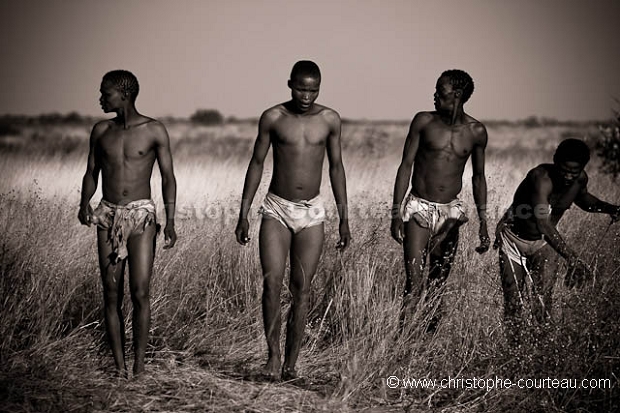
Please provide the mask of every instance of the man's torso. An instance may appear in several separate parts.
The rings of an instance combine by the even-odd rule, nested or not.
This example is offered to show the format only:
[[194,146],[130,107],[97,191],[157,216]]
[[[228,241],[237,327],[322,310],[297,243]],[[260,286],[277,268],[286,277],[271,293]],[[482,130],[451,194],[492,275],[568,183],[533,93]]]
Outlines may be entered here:
[[154,133],[151,128],[155,121],[150,119],[126,130],[112,121],[105,132],[98,138],[96,152],[101,166],[103,198],[110,202],[123,205],[129,202],[140,199],[147,199],[151,197],[150,180],[153,166],[156,158]]
[[319,194],[322,175],[322,169],[327,140],[331,132],[331,128],[326,116],[331,109],[315,104],[312,113],[304,115],[295,115],[288,111],[282,104],[270,109],[278,112],[277,116],[270,129],[270,138],[273,149],[274,168],[270,187],[270,191],[283,198],[293,201],[313,199]]
[[511,206],[512,220],[511,230],[518,236],[526,240],[536,240],[542,238],[542,234],[539,229],[536,218],[537,208],[540,212],[547,207],[535,204],[534,198],[535,194],[536,181],[542,179],[550,179],[553,183],[553,189],[547,200],[551,210],[549,218],[553,226],[556,226],[566,211],[570,208],[582,189],[584,182],[584,176],[579,177],[572,185],[565,187],[551,179],[550,175],[554,166],[551,164],[542,164],[528,172],[527,176],[520,184],[517,189]]
[[412,177],[412,188],[415,195],[434,202],[447,203],[455,199],[462,189],[462,176],[467,161],[477,142],[476,127],[481,127],[481,124],[469,116],[465,116],[466,123],[450,126],[441,121],[438,116],[434,115],[432,120],[420,131],[419,145],[414,162],[414,169]]

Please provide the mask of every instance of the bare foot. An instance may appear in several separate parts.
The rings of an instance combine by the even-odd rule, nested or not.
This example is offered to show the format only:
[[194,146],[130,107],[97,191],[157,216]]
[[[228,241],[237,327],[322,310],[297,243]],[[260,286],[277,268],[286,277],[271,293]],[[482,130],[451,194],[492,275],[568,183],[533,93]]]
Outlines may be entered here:
[[133,377],[137,379],[138,378],[143,375],[145,371],[145,367],[144,363],[135,362],[133,368]]
[[126,368],[117,369],[119,368],[115,369],[114,375],[117,379],[122,380],[126,380],[130,377]]
[[267,380],[272,381],[276,381],[280,379],[280,370],[281,364],[279,358],[273,357],[268,360],[266,364],[262,370],[262,374]]
[[282,373],[281,376],[283,381],[288,381],[297,380],[299,377],[295,369],[293,368],[288,367],[284,366],[282,369]]

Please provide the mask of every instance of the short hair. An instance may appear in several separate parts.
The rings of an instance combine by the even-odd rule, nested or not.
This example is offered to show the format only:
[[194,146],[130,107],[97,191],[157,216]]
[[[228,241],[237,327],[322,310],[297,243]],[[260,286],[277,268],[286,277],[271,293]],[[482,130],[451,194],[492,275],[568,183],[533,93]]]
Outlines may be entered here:
[[467,102],[473,93],[474,89],[474,82],[471,76],[466,72],[462,70],[456,69],[451,69],[443,72],[441,76],[448,77],[453,88],[462,90],[462,101],[463,103]]
[[584,141],[578,139],[570,138],[562,141],[558,146],[553,157],[554,163],[567,162],[577,162],[584,166],[590,161],[590,150]]
[[302,60],[295,63],[293,67],[290,75],[290,79],[293,80],[297,76],[311,76],[316,78],[321,79],[321,73],[319,68],[317,64],[312,61],[306,60]]
[[114,70],[105,74],[102,81],[109,81],[113,83],[122,93],[126,93],[129,97],[132,102],[136,102],[135,101],[139,92],[139,84],[137,79],[135,75],[129,71],[125,70]]

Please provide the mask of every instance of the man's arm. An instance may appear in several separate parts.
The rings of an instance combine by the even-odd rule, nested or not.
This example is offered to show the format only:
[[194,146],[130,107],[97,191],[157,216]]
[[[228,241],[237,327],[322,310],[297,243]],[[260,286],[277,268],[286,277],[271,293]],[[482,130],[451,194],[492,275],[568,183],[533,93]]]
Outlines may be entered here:
[[603,213],[608,214],[612,217],[613,221],[617,221],[620,217],[620,206],[613,205],[599,199],[588,192],[587,188],[588,178],[584,171],[585,178],[581,189],[577,197],[574,202],[578,207],[585,211],[593,213]]
[[92,129],[89,141],[89,152],[86,171],[82,181],[81,198],[78,218],[81,224],[90,226],[92,222],[92,216],[93,212],[90,205],[90,201],[96,190],[98,185],[98,177],[101,169],[100,162],[100,156],[97,147],[97,139],[103,134],[107,128],[107,122],[103,121],[96,124]]
[[552,193],[553,185],[551,179],[545,171],[535,170],[529,179],[533,179],[533,188],[532,203],[533,211],[537,226],[540,231],[549,245],[571,264],[578,260],[577,254],[568,246],[551,221],[550,216],[550,210],[549,197]]
[[172,248],[176,242],[177,236],[174,228],[174,224],[176,205],[176,179],[174,175],[172,158],[171,154],[169,137],[165,126],[158,121],[154,125],[156,144],[156,155],[162,180],[162,192],[166,216],[166,225],[164,231],[165,243],[164,249]]
[[403,240],[403,225],[402,218],[400,214],[400,208],[408,188],[411,177],[414,160],[418,150],[420,138],[420,132],[425,125],[432,120],[432,115],[426,112],[419,112],[414,117],[410,125],[409,131],[405,141],[401,163],[396,176],[393,195],[393,201],[391,214],[392,218],[391,233],[393,238],[398,242],[402,244]]
[[490,239],[488,235],[486,211],[487,207],[487,187],[485,175],[485,151],[488,139],[486,128],[481,123],[474,125],[474,134],[476,141],[472,153],[472,187],[474,199],[476,206],[478,215],[480,222],[479,234],[480,244],[475,250],[479,253],[484,253],[490,248]]
[[348,209],[346,185],[346,177],[341,155],[341,120],[339,115],[334,111],[328,111],[325,116],[330,128],[330,133],[327,140],[327,147],[326,147],[329,165],[329,172],[330,180],[340,220],[339,229],[340,239],[336,248],[343,250],[347,248],[351,239],[348,221]]
[[249,229],[248,213],[261,180],[264,166],[264,162],[270,146],[270,132],[271,126],[277,115],[278,114],[272,109],[264,112],[259,120],[258,135],[255,143],[252,157],[248,166],[245,178],[238,222],[235,232],[237,240],[241,245],[246,245],[249,241],[248,235]]

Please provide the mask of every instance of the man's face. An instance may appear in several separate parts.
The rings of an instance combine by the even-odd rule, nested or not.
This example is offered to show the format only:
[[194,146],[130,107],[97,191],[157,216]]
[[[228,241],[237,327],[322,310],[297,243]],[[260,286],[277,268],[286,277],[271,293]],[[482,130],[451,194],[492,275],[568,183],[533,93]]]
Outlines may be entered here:
[[455,106],[457,102],[455,91],[452,86],[448,77],[443,76],[438,79],[435,90],[434,97],[434,106],[437,111],[444,111],[451,112]]
[[585,166],[578,162],[572,161],[563,161],[555,164],[558,172],[561,178],[564,185],[569,186],[573,184],[579,176],[583,170]]
[[289,86],[291,89],[292,100],[295,106],[300,112],[308,112],[319,95],[320,83],[320,78],[309,75],[298,75],[289,81]]
[[113,82],[106,80],[102,82],[100,90],[101,95],[99,101],[103,111],[106,113],[112,112],[119,108],[123,106],[122,95],[117,86]]

